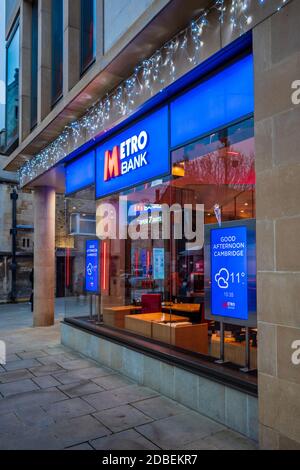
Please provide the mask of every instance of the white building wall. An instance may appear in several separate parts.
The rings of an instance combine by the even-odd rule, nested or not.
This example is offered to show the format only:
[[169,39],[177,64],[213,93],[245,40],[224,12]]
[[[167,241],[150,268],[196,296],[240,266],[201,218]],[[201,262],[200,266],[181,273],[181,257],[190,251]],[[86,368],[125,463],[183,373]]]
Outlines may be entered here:
[[104,49],[105,53],[111,48],[134,23],[156,0],[104,0]]

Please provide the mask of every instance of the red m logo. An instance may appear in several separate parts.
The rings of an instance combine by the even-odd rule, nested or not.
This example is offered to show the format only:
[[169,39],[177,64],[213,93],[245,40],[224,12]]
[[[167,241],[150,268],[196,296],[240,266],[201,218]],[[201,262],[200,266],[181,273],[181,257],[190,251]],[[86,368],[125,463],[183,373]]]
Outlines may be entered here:
[[120,176],[120,153],[119,146],[115,146],[112,151],[108,150],[105,152],[104,171],[104,181],[108,181],[112,178]]

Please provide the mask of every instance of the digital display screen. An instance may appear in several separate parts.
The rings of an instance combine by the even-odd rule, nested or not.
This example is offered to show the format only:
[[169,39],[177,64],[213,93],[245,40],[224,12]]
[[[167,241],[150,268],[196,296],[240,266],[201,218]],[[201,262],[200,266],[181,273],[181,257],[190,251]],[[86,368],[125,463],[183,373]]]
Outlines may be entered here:
[[248,277],[247,254],[248,249],[247,244],[247,227],[243,226],[235,226],[235,227],[215,229],[211,229],[211,314],[214,316],[220,316],[243,320],[248,320]]
[[99,240],[86,240],[86,247],[85,270],[85,291],[92,293],[99,293],[99,249],[100,245]]

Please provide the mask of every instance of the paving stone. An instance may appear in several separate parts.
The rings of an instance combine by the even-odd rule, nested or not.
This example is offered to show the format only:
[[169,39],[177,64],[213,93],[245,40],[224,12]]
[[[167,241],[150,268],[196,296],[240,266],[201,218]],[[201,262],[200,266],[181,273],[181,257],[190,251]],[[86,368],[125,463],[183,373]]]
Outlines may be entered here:
[[182,414],[163,419],[144,425],[138,427],[137,431],[163,449],[171,450],[172,449],[179,449],[193,441],[195,441],[217,432],[225,429],[223,426],[195,412],[191,412]]
[[93,361],[85,359],[77,359],[73,360],[60,362],[61,367],[62,367],[66,370],[72,371],[75,370],[84,369],[97,366],[97,363]]
[[86,381],[86,382],[64,385],[60,385],[59,388],[62,391],[71,398],[81,397],[84,396],[96,393],[104,390],[103,389],[95,383]]
[[157,393],[145,387],[140,386],[136,385],[130,385],[132,386],[122,387],[122,388],[98,393],[84,397],[84,399],[99,411],[134,402],[155,396],[157,395]]
[[36,427],[40,428],[54,424],[54,419],[50,415],[45,412],[41,406],[35,405],[25,406],[18,407],[15,411],[15,413],[24,425],[32,427]]
[[51,355],[62,354],[70,352],[72,352],[71,349],[65,346],[64,346],[58,345],[60,346],[48,347],[42,349],[48,354]]
[[45,389],[53,387],[56,387],[62,384],[58,381],[53,377],[49,375],[47,376],[35,377],[32,379],[40,388]]
[[7,383],[25,379],[30,378],[34,377],[33,376],[29,371],[25,370],[16,370],[18,371],[6,372],[1,372],[0,375],[0,383]]
[[20,428],[24,425],[16,415],[15,413],[11,412],[8,413],[4,414],[0,414],[0,442],[1,440],[1,434],[11,434],[15,433],[20,430]]
[[57,421],[64,420],[68,418],[76,417],[93,413],[96,412],[94,408],[81,398],[76,398],[72,399],[68,399],[60,402],[49,404],[50,405],[44,404],[43,406],[44,410]]
[[64,393],[54,388],[51,389],[41,390],[19,394],[15,396],[6,398],[0,400],[0,414],[3,414],[18,409],[18,407],[33,405],[55,403],[67,399],[67,397]]
[[97,450],[160,450],[157,446],[134,430],[130,430],[124,431],[110,436],[91,441],[93,448]]
[[63,384],[69,384],[83,380],[87,380],[111,374],[111,370],[103,367],[91,367],[89,368],[76,370],[74,371],[56,373],[52,375]]
[[21,359],[32,359],[41,358],[47,356],[47,353],[41,350],[35,350],[31,351],[19,352],[18,355]]
[[111,431],[102,424],[96,419],[89,415],[86,416],[82,416],[70,419],[65,422],[57,423],[48,429],[59,439],[64,448],[68,447],[105,436],[111,435]]
[[20,357],[16,354],[8,354],[6,358],[6,362],[8,363],[14,361],[20,360]]
[[221,450],[211,444],[205,441],[205,439],[201,439],[185,445],[180,448],[180,450],[195,450],[193,451],[202,450],[210,450],[216,451]]
[[8,363],[4,366],[7,372],[12,371],[23,369],[28,369],[32,367],[38,366],[41,364],[35,359],[18,359],[20,360],[13,361]]
[[34,376],[38,377],[48,375],[56,372],[64,370],[57,364],[49,364],[47,365],[39,365],[41,366],[31,368],[30,371]]
[[204,439],[205,443],[212,445],[221,450],[257,450],[257,445],[253,442],[245,437],[229,429],[224,430],[216,433]]
[[119,388],[133,384],[134,382],[128,378],[117,374],[113,374],[111,375],[102,377],[94,379],[91,380],[106,390],[111,390],[117,388]]
[[39,388],[33,381],[29,379],[24,379],[26,380],[21,380],[14,382],[4,384],[0,384],[0,393],[5,397],[7,397],[18,394],[31,391],[38,390]]
[[71,354],[67,353],[63,354],[49,355],[47,355],[44,357],[39,358],[39,362],[44,365],[54,364],[63,365],[63,363],[68,362],[73,359],[77,359],[77,357],[73,357]]
[[75,446],[69,447],[68,446],[67,450],[74,450],[83,451],[90,450],[94,450],[89,443],[86,442],[86,443],[79,444]]
[[147,415],[155,419],[160,419],[165,418],[183,413],[190,412],[187,408],[170,399],[160,396],[151,398],[141,401],[134,403],[134,407],[141,411]]
[[26,430],[15,434],[8,434],[1,436],[0,443],[0,450],[59,450],[63,448],[62,445],[57,437],[47,430],[46,426],[41,433],[40,429],[35,430],[26,428]]
[[124,405],[118,407],[98,412],[93,416],[96,418],[113,432],[117,432],[121,431],[137,426],[147,423],[153,420],[134,408],[130,405]]

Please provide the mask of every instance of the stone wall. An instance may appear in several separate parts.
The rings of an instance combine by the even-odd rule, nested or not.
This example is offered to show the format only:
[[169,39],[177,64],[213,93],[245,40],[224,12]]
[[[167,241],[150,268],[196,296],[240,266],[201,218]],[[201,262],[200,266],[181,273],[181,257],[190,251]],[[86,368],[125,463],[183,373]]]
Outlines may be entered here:
[[299,33],[300,5],[299,0],[294,0],[279,12],[254,29],[255,91],[257,198],[258,319],[259,345],[259,377],[260,439],[262,448],[271,449],[300,449],[300,367],[292,363],[292,342],[300,339],[300,204],[300,106],[293,105],[291,99],[291,85],[293,81],[300,78],[300,37]]
[[126,31],[127,32],[135,21],[150,7],[154,0],[141,0],[137,1],[127,0],[104,0],[104,49],[106,53]]
[[[0,186],[0,262],[0,302],[8,301],[11,288],[11,269],[12,238],[10,231],[12,227],[12,203],[10,195],[14,187],[12,184],[2,183]],[[29,230],[19,231],[17,235],[17,299],[21,300],[29,298],[31,293],[31,286],[29,276],[32,269],[33,257],[33,232]],[[18,192],[17,209],[17,224],[33,226],[33,207],[32,194],[29,192],[22,192]]]

